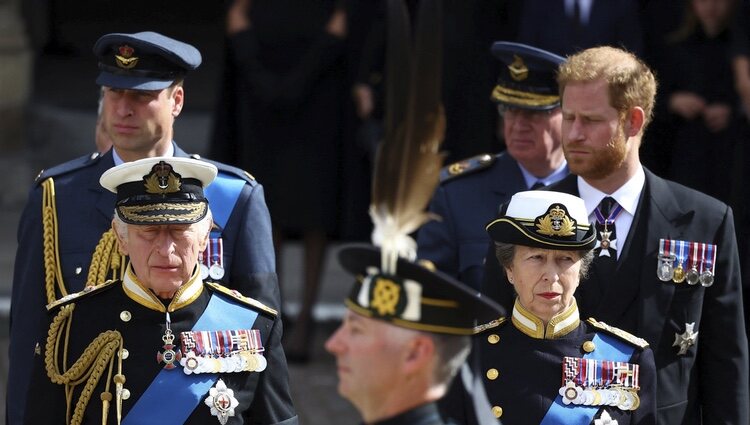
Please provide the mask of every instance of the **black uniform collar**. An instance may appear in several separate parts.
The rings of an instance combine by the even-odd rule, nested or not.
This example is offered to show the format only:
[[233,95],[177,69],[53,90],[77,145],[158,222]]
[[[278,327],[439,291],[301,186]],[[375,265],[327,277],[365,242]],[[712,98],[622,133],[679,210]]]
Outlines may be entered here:
[[440,415],[436,404],[431,402],[386,419],[372,423],[371,425],[422,425],[445,424]]

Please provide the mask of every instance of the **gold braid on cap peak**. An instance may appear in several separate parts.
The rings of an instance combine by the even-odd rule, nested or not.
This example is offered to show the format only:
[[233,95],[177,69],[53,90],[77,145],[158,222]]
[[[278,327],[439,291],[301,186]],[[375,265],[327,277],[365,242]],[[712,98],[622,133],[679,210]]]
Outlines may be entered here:
[[[48,376],[53,383],[65,386],[65,390],[67,406],[66,423],[72,425],[78,425],[82,423],[84,413],[94,391],[106,368],[107,374],[104,392],[100,396],[102,403],[102,423],[107,423],[107,418],[112,397],[110,390],[111,382],[116,382],[117,416],[117,423],[121,423],[121,402],[122,384],[126,381],[122,371],[122,357],[118,354],[122,352],[123,346],[123,339],[119,331],[105,331],[98,335],[86,348],[79,358],[68,369],[68,345],[75,303],[62,307],[51,323],[46,340],[45,355],[45,368]],[[71,404],[75,387],[85,382],[71,416]],[[118,359],[117,366],[117,374],[113,377],[113,372],[116,355]],[[62,368],[58,362],[62,355]]]

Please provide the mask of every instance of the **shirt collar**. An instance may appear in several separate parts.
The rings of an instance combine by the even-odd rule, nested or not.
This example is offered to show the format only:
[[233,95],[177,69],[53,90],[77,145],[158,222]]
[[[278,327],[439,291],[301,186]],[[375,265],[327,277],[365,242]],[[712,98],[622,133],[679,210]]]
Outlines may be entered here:
[[[115,148],[113,146],[112,150],[114,162],[114,165],[117,166],[122,164],[125,162],[118,154]],[[174,156],[175,149],[174,148],[174,142],[170,143],[169,142],[168,150],[162,156],[166,157],[170,157]]]
[[640,165],[634,176],[623,185],[611,194],[607,194],[595,188],[586,182],[580,175],[577,180],[580,197],[584,200],[588,215],[591,215],[605,197],[610,196],[627,212],[634,217],[637,208],[641,193],[645,184],[645,173]]
[[564,159],[562,164],[555,170],[547,176],[540,178],[535,176],[516,160],[525,181],[527,188],[531,188],[536,182],[542,182],[546,187],[561,180],[569,174],[567,163]]
[[144,284],[140,282],[132,269],[132,265],[129,263],[123,281],[123,288],[127,296],[136,302],[150,309],[160,312],[172,312],[192,303],[202,293],[204,285],[200,276],[199,268],[197,267],[188,281],[181,286],[176,292],[169,305],[165,307],[164,303],[150,290],[146,288]]
[[516,298],[512,314],[512,322],[516,328],[526,335],[536,339],[558,339],[568,334],[579,326],[580,322],[580,317],[575,298],[569,307],[556,315],[550,320],[545,328],[543,321],[521,305],[520,301]]

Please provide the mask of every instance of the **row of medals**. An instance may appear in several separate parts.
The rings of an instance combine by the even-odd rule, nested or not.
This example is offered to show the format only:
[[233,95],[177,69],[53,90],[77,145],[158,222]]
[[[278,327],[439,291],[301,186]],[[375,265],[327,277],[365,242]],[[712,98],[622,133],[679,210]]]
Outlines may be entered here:
[[704,287],[710,287],[714,282],[714,275],[712,271],[708,269],[701,272],[698,271],[697,267],[693,267],[686,271],[683,267],[681,263],[675,268],[673,264],[675,260],[675,255],[659,254],[659,263],[657,267],[657,275],[660,280],[665,282],[672,281],[675,283],[681,283],[686,281],[690,285],[695,285],[699,283]]
[[596,389],[592,388],[580,389],[582,388],[574,385],[566,385],[563,396],[569,400],[571,404],[581,405],[599,406],[604,405],[616,407],[623,411],[632,410],[636,410],[640,405],[640,398],[635,390],[620,388],[616,387]]
[[215,356],[200,356],[191,351],[182,357],[179,362],[183,366],[183,370],[185,374],[217,373],[248,372],[261,372],[265,370],[267,366],[267,360],[260,352],[246,351],[241,351],[225,356],[213,357]]

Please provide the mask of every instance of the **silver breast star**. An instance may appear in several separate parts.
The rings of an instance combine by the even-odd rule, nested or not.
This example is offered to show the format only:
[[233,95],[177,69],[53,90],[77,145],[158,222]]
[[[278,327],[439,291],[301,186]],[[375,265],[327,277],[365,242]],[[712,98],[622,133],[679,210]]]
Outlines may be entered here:
[[695,322],[691,323],[686,323],[686,329],[684,333],[680,334],[675,333],[675,340],[673,346],[679,347],[678,355],[685,355],[690,347],[696,344],[698,332],[694,332],[694,328]]

